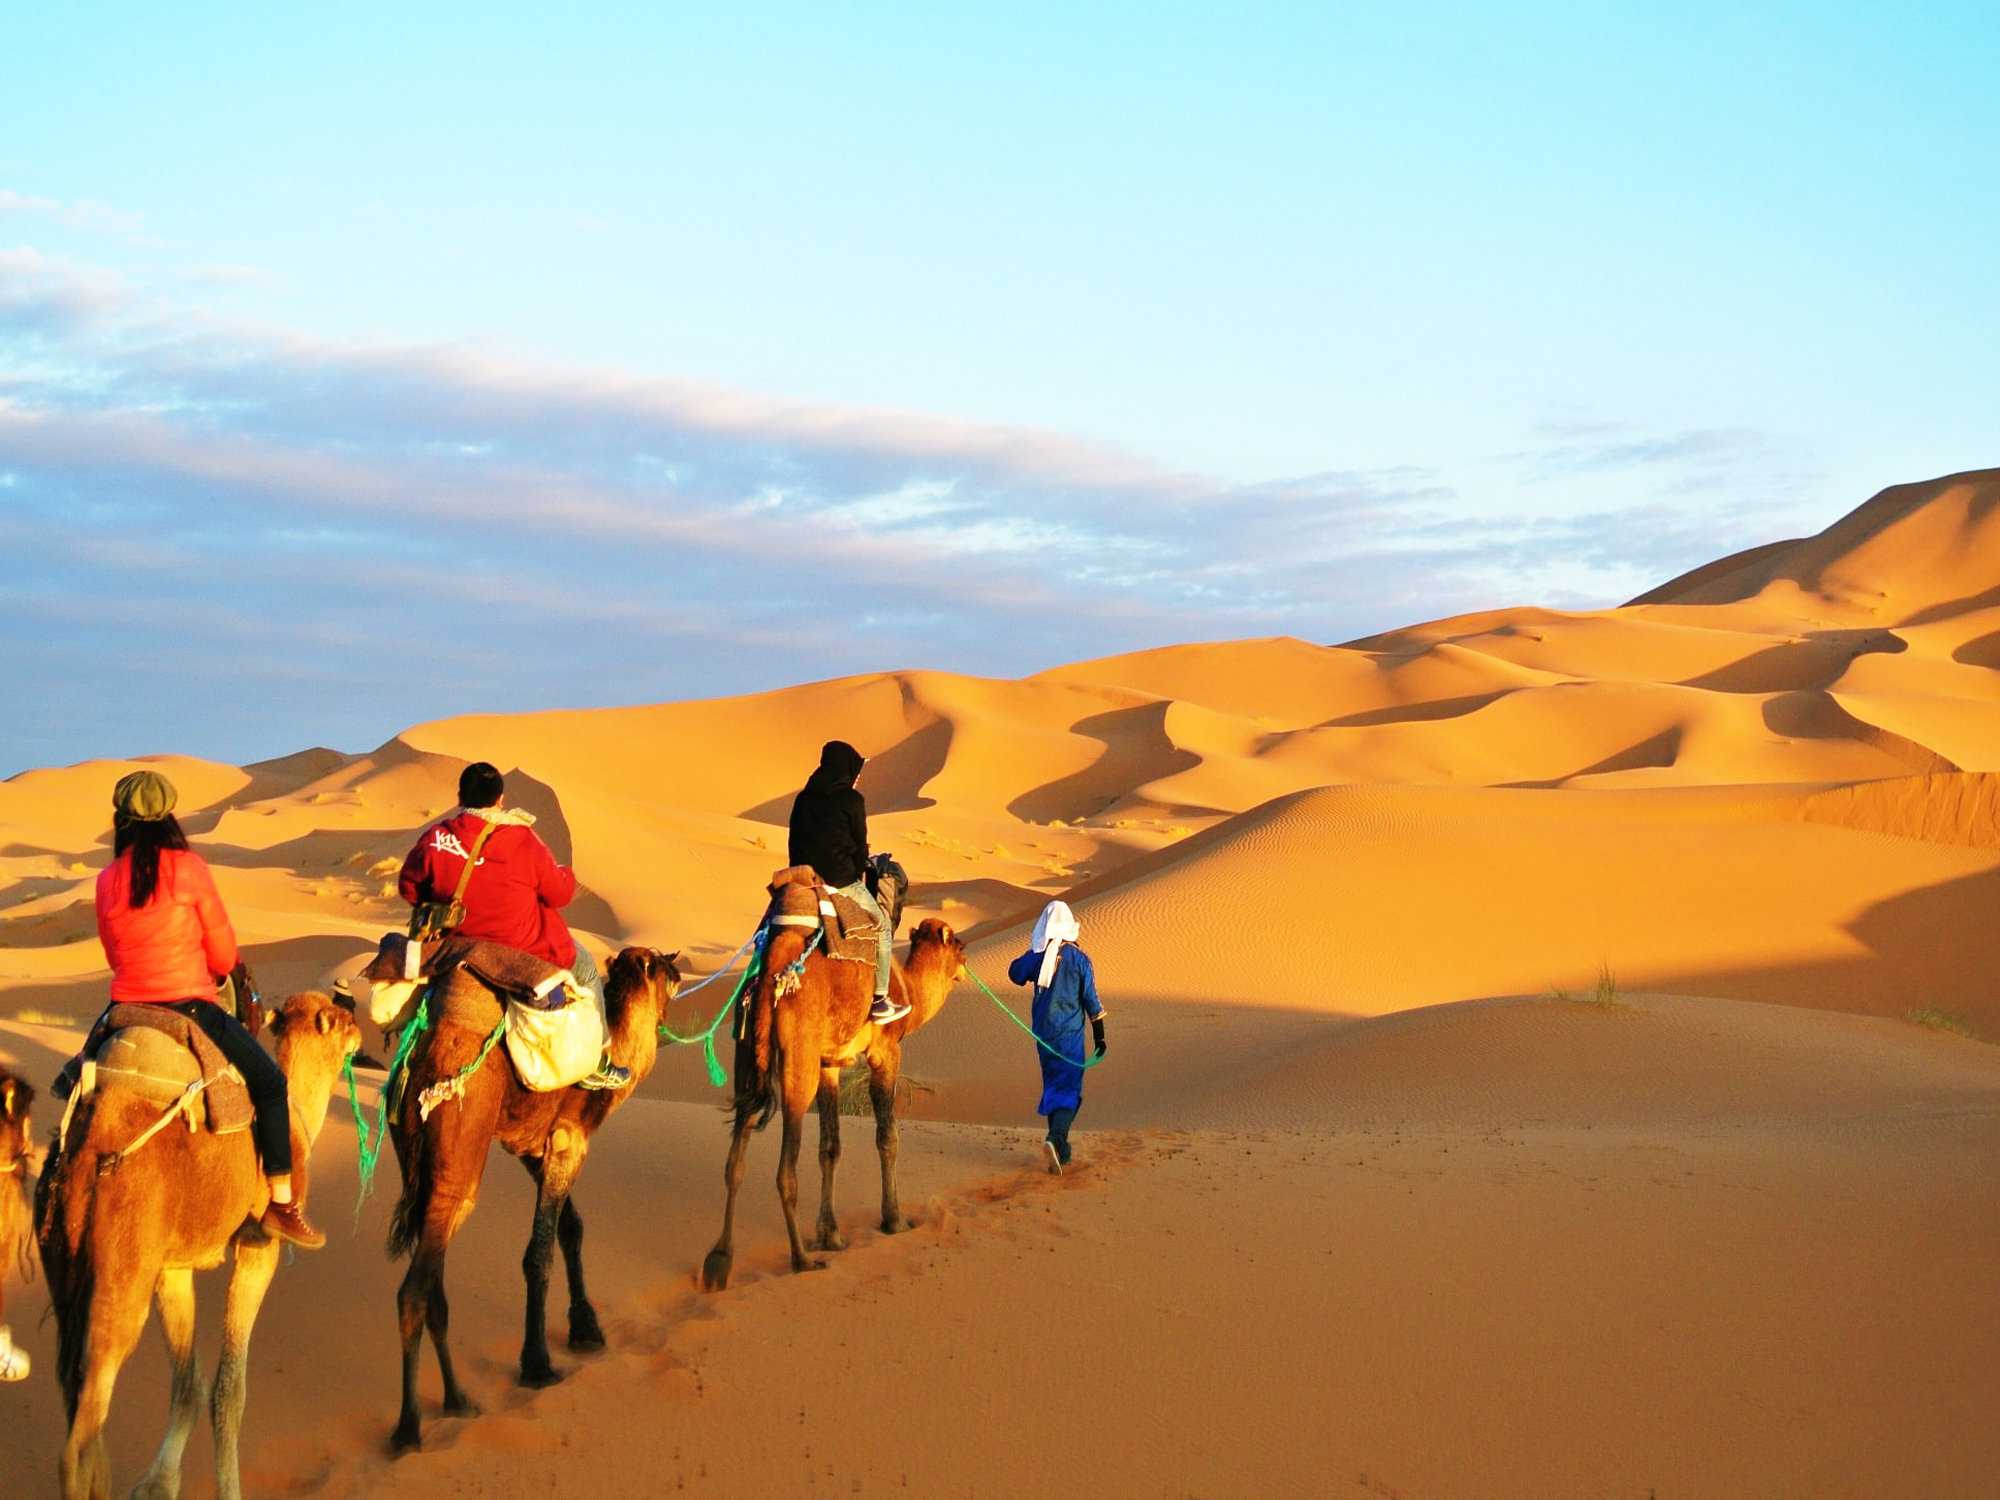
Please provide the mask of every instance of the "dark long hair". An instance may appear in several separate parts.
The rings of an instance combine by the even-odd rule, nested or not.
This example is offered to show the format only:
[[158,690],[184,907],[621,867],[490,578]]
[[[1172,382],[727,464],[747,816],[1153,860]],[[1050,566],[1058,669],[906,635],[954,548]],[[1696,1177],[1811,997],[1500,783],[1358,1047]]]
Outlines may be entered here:
[[130,904],[134,909],[148,905],[157,888],[161,850],[168,849],[186,851],[190,846],[177,820],[170,814],[151,820],[131,819],[121,813],[114,813],[114,858],[132,851]]

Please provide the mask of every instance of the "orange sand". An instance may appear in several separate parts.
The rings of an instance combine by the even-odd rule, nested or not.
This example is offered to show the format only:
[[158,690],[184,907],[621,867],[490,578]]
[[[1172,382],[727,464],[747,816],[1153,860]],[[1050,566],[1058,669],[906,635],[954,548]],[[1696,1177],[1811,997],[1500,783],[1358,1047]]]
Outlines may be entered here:
[[[701,975],[749,936],[795,790],[828,736],[863,750],[873,838],[912,870],[913,908],[969,932],[973,969],[996,987],[1036,908],[1058,894],[1076,906],[1111,1009],[1112,1057],[1091,1078],[1074,1173],[1039,1174],[1031,1045],[969,985],[911,1048],[903,1191],[919,1228],[894,1240],[873,1231],[871,1129],[851,1121],[841,1195],[852,1247],[819,1276],[783,1276],[770,1139],[757,1142],[733,1290],[703,1298],[690,1278],[719,1221],[723,1130],[697,1056],[676,1051],[603,1135],[581,1185],[594,1293],[613,1348],[550,1392],[514,1389],[528,1179],[500,1162],[452,1257],[454,1331],[483,1419],[430,1424],[425,1454],[392,1465],[383,1452],[397,1393],[392,1267],[378,1252],[394,1165],[351,1236],[353,1138],[336,1106],[314,1196],[336,1244],[281,1270],[255,1343],[244,1477],[252,1493],[1098,1495],[1976,1495],[1999,1469],[2000,1050],[1910,1022],[1919,1009],[2000,1036],[2000,473],[1891,489],[1817,537],[1718,562],[1616,611],[1493,611],[1330,648],[1289,640],[1172,647],[1001,682],[910,670],[711,702],[433,722],[360,757],[315,750],[245,769],[161,758],[267,989],[348,973],[403,911],[388,882],[418,830],[450,804],[465,759],[493,759],[587,886],[571,914],[600,951],[634,940],[681,950]],[[0,1057],[43,1086],[104,991],[88,903],[118,761],[0,783]],[[37,1286],[10,1288],[9,1321],[39,1367],[27,1386],[0,1387],[0,1468],[7,1496],[51,1494],[61,1415]],[[165,1360],[150,1342],[124,1376],[113,1418],[114,1480],[129,1484],[159,1441]],[[212,1492],[197,1436],[185,1494]],[[677,1009],[677,1024],[713,1012],[715,988]]]

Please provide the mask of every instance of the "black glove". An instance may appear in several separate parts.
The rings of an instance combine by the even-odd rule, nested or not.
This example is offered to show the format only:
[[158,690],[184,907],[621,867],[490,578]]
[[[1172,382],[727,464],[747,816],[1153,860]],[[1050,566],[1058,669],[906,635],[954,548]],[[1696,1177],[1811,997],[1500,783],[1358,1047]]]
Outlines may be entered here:
[[1096,1057],[1101,1058],[1106,1054],[1107,1048],[1103,1020],[1100,1016],[1092,1019],[1091,1023]]

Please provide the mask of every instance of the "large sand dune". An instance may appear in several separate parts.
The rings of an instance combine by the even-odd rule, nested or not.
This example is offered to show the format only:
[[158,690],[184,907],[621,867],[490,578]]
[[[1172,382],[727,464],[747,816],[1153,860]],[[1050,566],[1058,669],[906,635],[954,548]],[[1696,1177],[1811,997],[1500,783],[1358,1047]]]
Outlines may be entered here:
[[[1493,610],[1329,647],[1288,639],[1174,646],[998,681],[911,669],[707,702],[440,720],[357,756],[319,749],[243,768],[160,757],[268,989],[327,982],[402,920],[393,870],[473,758],[493,759],[586,887],[570,914],[598,948],[652,942],[707,974],[749,935],[784,849],[786,808],[827,737],[862,749],[873,839],[912,870],[912,909],[967,932],[973,970],[996,988],[1043,901],[1076,906],[1111,1009],[1112,1055],[1089,1083],[1083,1170],[1057,1181],[1036,1173],[1031,1046],[971,985],[911,1047],[905,1187],[919,1230],[883,1240],[871,1228],[869,1130],[850,1128],[843,1196],[855,1244],[824,1277],[785,1278],[763,1141],[746,1200],[747,1275],[723,1298],[700,1298],[688,1278],[720,1215],[721,1120],[696,1055],[674,1051],[602,1139],[580,1193],[614,1350],[551,1393],[512,1389],[527,1179],[500,1169],[453,1257],[454,1315],[489,1417],[434,1426],[433,1451],[393,1467],[380,1451],[395,1398],[393,1287],[374,1200],[356,1237],[283,1270],[258,1339],[249,1424],[252,1488],[292,1493],[1015,1494],[1054,1482],[1091,1494],[1984,1494],[2000,1458],[1988,1412],[2000,1391],[1999,1050],[1911,1020],[2000,1037],[2000,473],[1892,488],[1816,536],[1717,561],[1616,610]],[[94,762],[0,782],[0,1058],[44,1084],[104,993],[89,904],[112,780],[136,762]],[[0,1462],[13,1494],[47,1494],[60,1422],[54,1386],[0,1387]],[[162,1374],[150,1347],[121,1390],[113,1448],[128,1481],[158,1438]],[[351,1200],[353,1147],[337,1107],[319,1194],[329,1221]],[[48,1371],[54,1345],[33,1290],[9,1289],[14,1331]],[[677,1007],[676,1022],[712,1014],[715,987]]]

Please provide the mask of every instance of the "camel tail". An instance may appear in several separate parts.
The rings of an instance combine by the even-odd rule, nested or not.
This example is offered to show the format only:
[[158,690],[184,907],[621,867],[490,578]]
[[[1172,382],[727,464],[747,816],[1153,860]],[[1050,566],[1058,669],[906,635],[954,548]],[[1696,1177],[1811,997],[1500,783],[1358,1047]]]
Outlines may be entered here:
[[[385,1251],[392,1260],[404,1258],[413,1253],[420,1239],[428,1203],[431,1175],[425,1168],[427,1133],[419,1124],[417,1128],[398,1133],[397,1140],[403,1185],[401,1193],[391,1215]],[[413,1107],[413,1100],[405,1103]]]
[[36,1188],[34,1217],[43,1270],[47,1280],[50,1310],[56,1318],[58,1331],[57,1373],[68,1419],[73,1421],[85,1371],[95,1275],[91,1246],[97,1194],[99,1152],[88,1146],[91,1102],[80,1106],[69,1135],[72,1150],[52,1149]]
[[734,1093],[728,1108],[742,1119],[754,1115],[753,1128],[761,1130],[776,1113],[780,1102],[776,1084],[782,1055],[775,1028],[778,980],[789,957],[781,962],[775,953],[766,953],[765,966],[751,994],[747,1022],[737,1048]]

